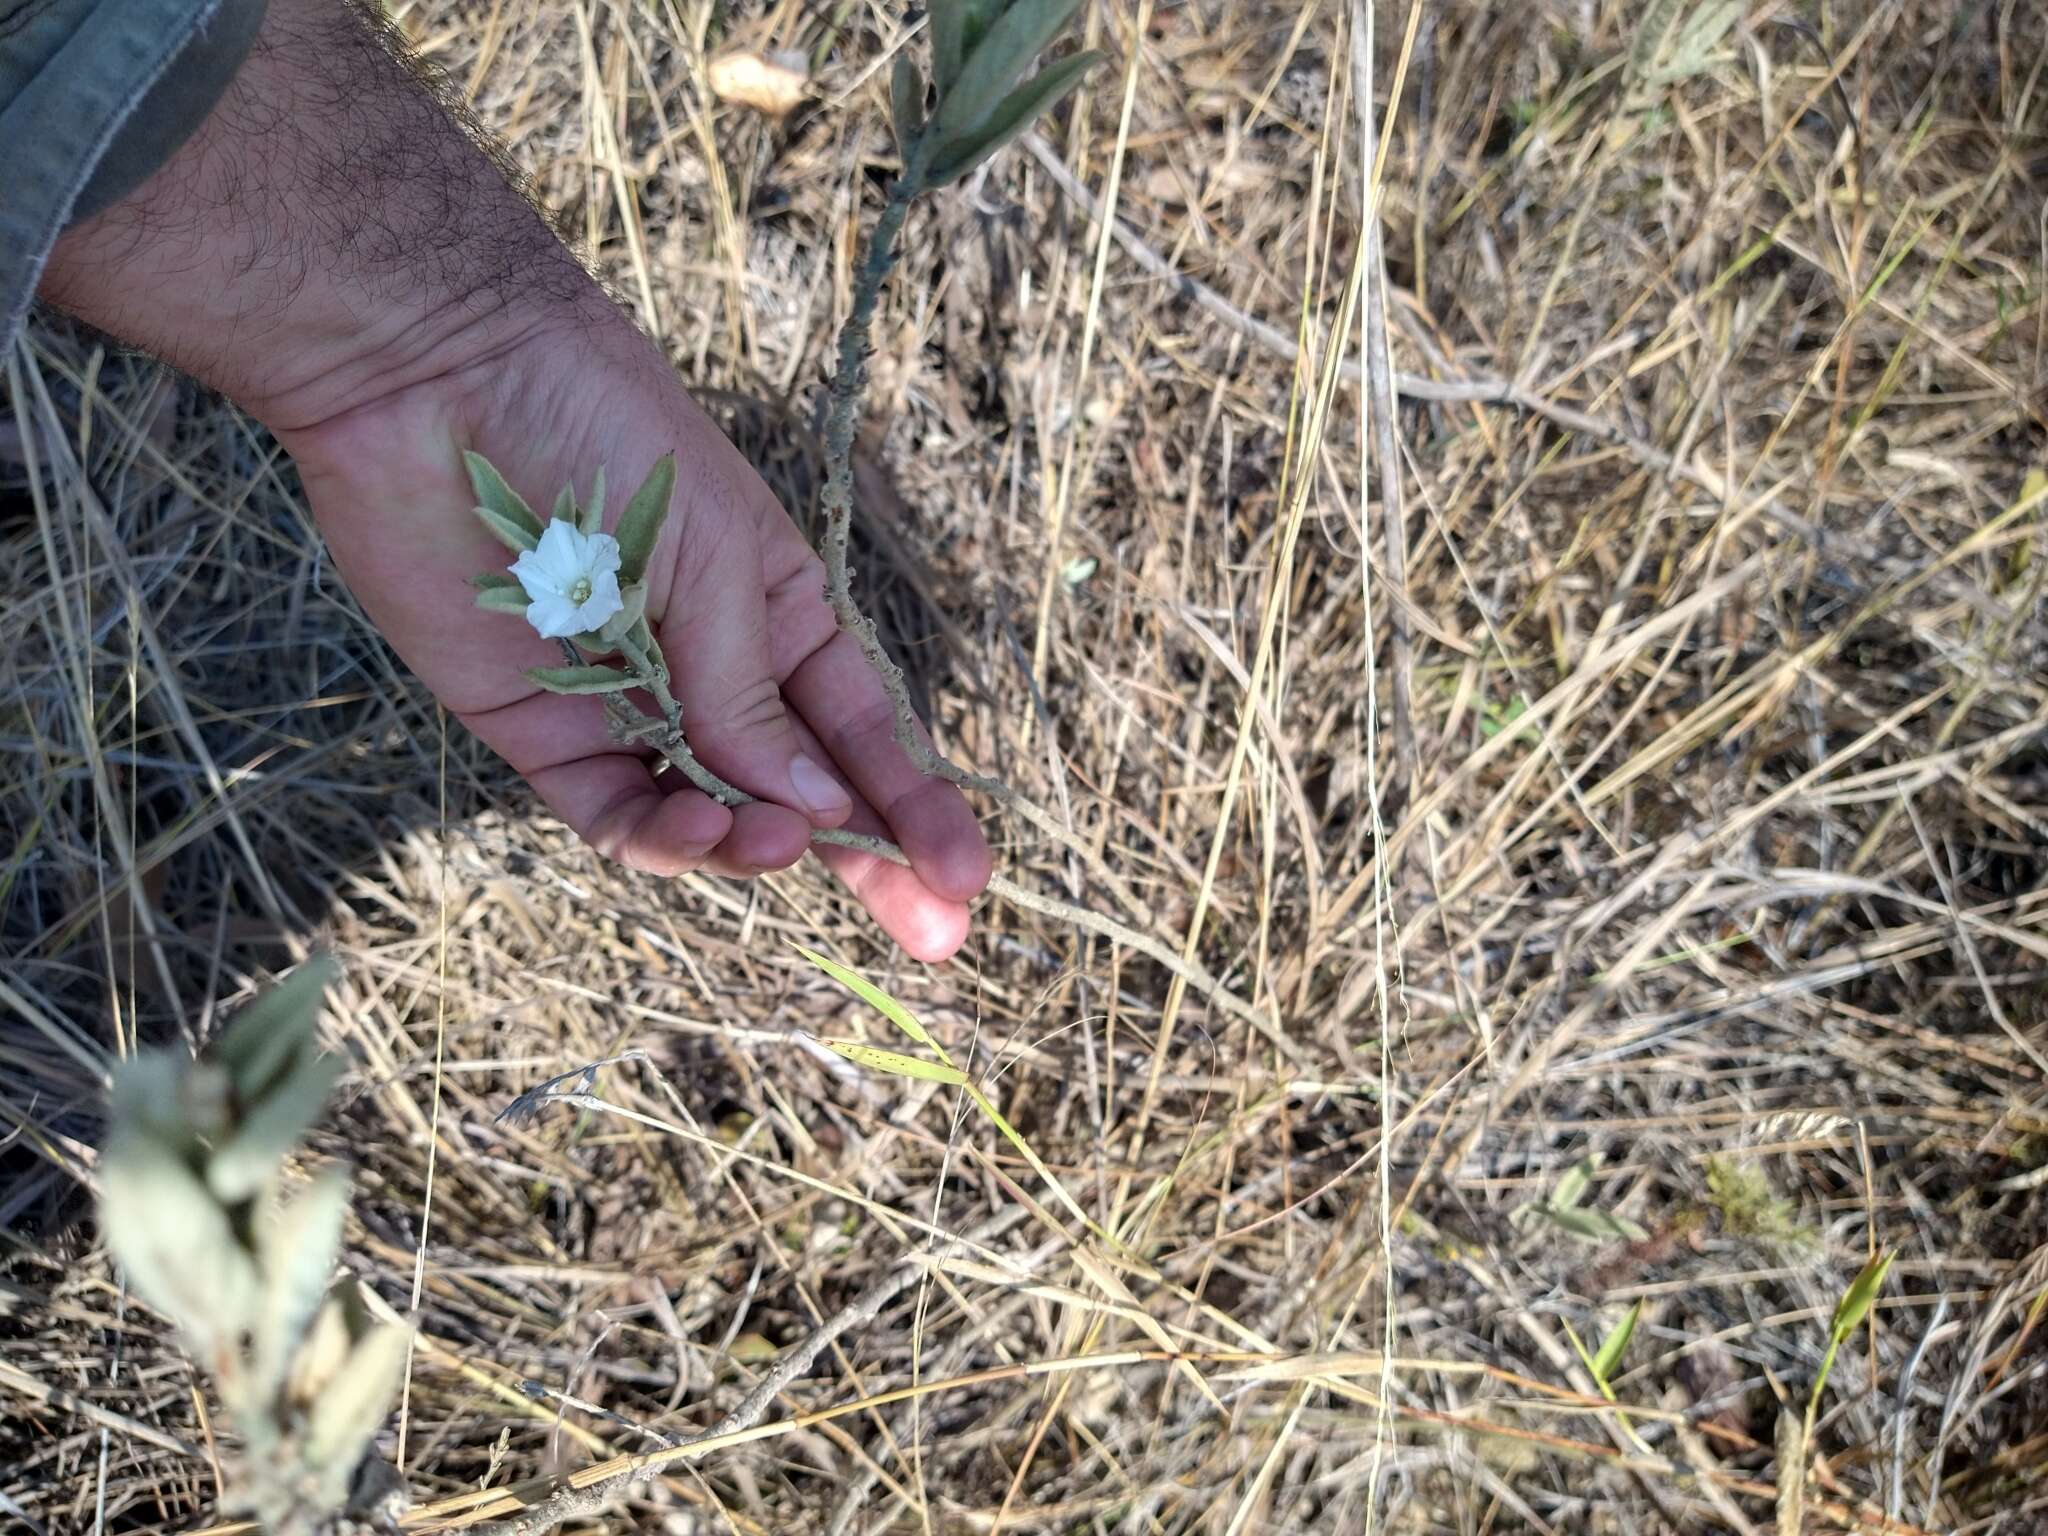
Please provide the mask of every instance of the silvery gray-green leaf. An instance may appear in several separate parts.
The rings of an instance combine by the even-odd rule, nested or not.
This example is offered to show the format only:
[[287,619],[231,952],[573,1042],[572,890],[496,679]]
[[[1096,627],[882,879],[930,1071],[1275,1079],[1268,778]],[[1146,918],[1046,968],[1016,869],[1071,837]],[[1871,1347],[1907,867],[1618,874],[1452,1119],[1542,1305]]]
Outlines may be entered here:
[[949,143],[931,172],[931,184],[938,187],[961,177],[1005,147],[1079,85],[1088,72],[1107,57],[1101,51],[1081,52],[1048,66],[1004,100],[971,141],[959,144]]
[[[539,667],[528,669],[525,674],[530,681],[550,692],[573,695],[615,693],[634,686],[635,679],[629,674],[612,667],[591,665],[574,667]],[[590,637],[602,645],[601,637]]]
[[354,1470],[395,1401],[411,1345],[411,1331],[401,1324],[384,1324],[362,1338],[313,1404],[306,1431],[306,1455],[310,1466],[317,1469],[334,1508],[343,1505]]
[[238,1094],[246,1101],[258,1097],[284,1070],[300,1047],[314,1039],[321,997],[336,978],[339,968],[330,957],[320,956],[303,963],[288,976],[246,1004],[223,1033],[212,1055],[228,1067]]
[[205,1366],[215,1374],[233,1369],[236,1329],[256,1312],[261,1292],[255,1266],[218,1203],[190,1169],[151,1139],[117,1130],[100,1167],[100,1221],[106,1240],[137,1294],[172,1320]]
[[522,589],[515,584],[512,588],[490,588],[477,592],[474,605],[482,611],[523,616],[532,601]]
[[470,585],[479,591],[508,590],[524,593],[524,588],[518,580],[505,572],[490,571],[477,574],[469,578]]
[[550,511],[550,519],[566,521],[580,528],[572,483],[565,483]]
[[257,1352],[266,1391],[279,1389],[298,1343],[322,1305],[337,1258],[349,1194],[347,1171],[332,1165],[318,1173],[305,1190],[256,1226],[257,1247],[263,1266],[265,1290],[262,1324],[257,1337]]
[[167,1053],[151,1052],[134,1058],[115,1067],[110,1092],[110,1123],[148,1137],[171,1156],[183,1156],[195,1149],[199,1137],[212,1133],[214,1126],[194,1126],[188,1108],[190,1098],[185,1079],[190,1064]]
[[591,535],[601,531],[606,501],[606,479],[604,466],[600,464],[594,474],[590,495],[581,510],[578,523],[579,531],[587,535]]
[[653,467],[622,512],[615,535],[620,546],[621,562],[619,578],[622,585],[639,581],[643,578],[667,516],[676,481],[676,462],[673,453],[663,456]]
[[891,105],[892,123],[899,151],[907,156],[911,145],[923,128],[924,82],[916,64],[907,53],[900,53],[896,59],[891,78]]
[[476,515],[490,533],[514,553],[520,553],[534,549],[538,542],[538,534],[527,530],[522,524],[490,508],[479,505],[474,510]]
[[[507,483],[495,468],[482,455],[465,450],[463,458],[480,510],[490,513],[525,532],[532,541],[537,541],[542,530],[539,521],[529,506]],[[533,547],[530,542],[523,547]]]
[[231,1203],[252,1197],[272,1178],[290,1151],[318,1117],[335,1082],[345,1069],[346,1062],[336,1055],[307,1053],[289,1074],[252,1107],[238,1130],[215,1152],[206,1167],[207,1182],[221,1200]]
[[998,16],[966,60],[957,83],[944,93],[935,120],[942,156],[951,159],[960,147],[976,142],[1000,105],[1079,8],[1080,0],[1019,0]]

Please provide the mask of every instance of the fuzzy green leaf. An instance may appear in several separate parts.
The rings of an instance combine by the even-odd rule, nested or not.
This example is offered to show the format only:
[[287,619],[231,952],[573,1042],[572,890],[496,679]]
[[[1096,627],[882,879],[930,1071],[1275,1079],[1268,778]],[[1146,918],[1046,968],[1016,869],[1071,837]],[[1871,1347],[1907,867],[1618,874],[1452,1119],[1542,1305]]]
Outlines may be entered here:
[[292,1401],[299,1404],[313,1403],[345,1362],[356,1336],[350,1325],[352,1307],[358,1303],[353,1280],[345,1280],[330,1289],[297,1343],[289,1362],[284,1388]]
[[534,549],[538,542],[538,534],[529,532],[521,523],[490,508],[480,505],[472,510],[493,537],[517,554]]
[[246,1103],[259,1099],[314,1037],[321,997],[340,970],[332,959],[322,955],[308,961],[243,1007],[221,1036],[213,1055],[230,1073],[237,1093]]
[[529,535],[529,542],[522,547],[531,548],[542,532],[541,524],[530,507],[507,483],[495,468],[479,453],[464,451],[463,458],[479,507]]
[[508,588],[490,588],[477,592],[474,600],[476,608],[489,612],[523,616],[531,605],[531,600],[522,588],[516,585]]
[[524,590],[516,585],[510,588],[492,588],[479,591],[475,598],[475,606],[483,611],[520,616],[524,616],[530,604],[530,600]]
[[874,1008],[913,1041],[945,1054],[917,1019],[895,999],[852,970],[799,943],[793,945],[808,961]]
[[1610,1383],[1624,1355],[1641,1315],[1643,1304],[1639,1299],[1608,1334],[1589,1363],[1592,1374],[1603,1387]]
[[[968,23],[967,0],[932,0],[928,8],[934,78],[942,97],[951,90],[958,78],[967,53],[966,35]],[[903,64],[900,59],[897,68],[900,76]]]
[[517,579],[505,573],[497,572],[484,572],[469,578],[469,584],[478,591],[505,590],[524,591],[523,587]]
[[622,585],[640,581],[644,576],[668,513],[675,486],[676,462],[672,453],[663,456],[655,465],[623,510],[615,535],[620,545],[621,563],[619,578]]
[[907,54],[898,54],[891,78],[891,116],[899,152],[907,157],[910,145],[923,129],[924,83],[917,65]]
[[583,666],[539,667],[526,670],[525,675],[538,686],[550,692],[568,695],[603,694],[623,691],[635,685],[636,680],[630,675],[615,668],[598,665]]
[[1573,1164],[1559,1179],[1547,1202],[1552,1210],[1563,1210],[1578,1206],[1589,1188],[1596,1164],[1591,1157],[1586,1157]]
[[185,1164],[164,1154],[158,1143],[117,1122],[100,1169],[100,1228],[138,1295],[177,1324],[192,1351],[211,1372],[232,1369],[235,1333],[253,1320],[261,1290],[253,1262],[231,1228],[227,1215]]
[[362,1339],[313,1405],[306,1429],[306,1459],[322,1480],[323,1492],[338,1505],[359,1462],[392,1407],[412,1345],[411,1330],[399,1324],[383,1324]]
[[322,1304],[338,1253],[349,1195],[348,1173],[339,1166],[329,1166],[316,1175],[306,1190],[257,1226],[256,1235],[264,1271],[265,1293],[262,1327],[257,1336],[259,1358],[268,1390],[279,1387],[299,1343]]
[[1081,0],[1018,0],[990,25],[985,36],[972,48],[954,85],[944,88],[935,121],[940,137],[942,158],[952,160],[986,137],[984,132],[998,110],[1008,105],[1007,96],[1077,11]]
[[[165,1052],[149,1051],[116,1066],[112,1074],[109,1124],[150,1140],[162,1156],[192,1156],[201,1140],[217,1134],[225,1119],[228,1097],[225,1071],[218,1064],[194,1063]],[[196,1095],[194,1078],[209,1071],[212,1076],[211,1091]],[[209,1101],[202,1106],[194,1103],[196,1097]]]
[[895,1076],[955,1085],[963,1084],[966,1080],[964,1074],[954,1067],[856,1042],[846,1041],[824,1041],[826,1047],[844,1058],[859,1065]]
[[1563,1209],[1544,1209],[1541,1214],[1569,1234],[1591,1242],[1605,1242],[1625,1239],[1640,1241],[1646,1236],[1644,1229],[1629,1219],[1593,1209],[1575,1207]]
[[1078,86],[1088,71],[1108,57],[1099,51],[1085,51],[1059,61],[1046,68],[1004,100],[970,143],[962,145],[949,140],[932,173],[932,185],[943,185],[961,177],[999,152]]
[[1831,1323],[1831,1337],[1838,1342],[1844,1340],[1861,1322],[1870,1309],[1881,1289],[1896,1255],[1894,1251],[1886,1251],[1873,1258],[1859,1273],[1839,1302]]
[[580,528],[572,483],[565,483],[551,510],[551,519],[566,521]]
[[580,510],[577,524],[579,531],[588,536],[601,532],[606,496],[606,480],[604,467],[600,464],[594,475],[589,499]]
[[306,1055],[246,1116],[241,1126],[206,1164],[207,1183],[222,1201],[231,1204],[253,1197],[274,1175],[294,1146],[317,1119],[334,1085],[348,1065],[343,1058],[332,1054]]

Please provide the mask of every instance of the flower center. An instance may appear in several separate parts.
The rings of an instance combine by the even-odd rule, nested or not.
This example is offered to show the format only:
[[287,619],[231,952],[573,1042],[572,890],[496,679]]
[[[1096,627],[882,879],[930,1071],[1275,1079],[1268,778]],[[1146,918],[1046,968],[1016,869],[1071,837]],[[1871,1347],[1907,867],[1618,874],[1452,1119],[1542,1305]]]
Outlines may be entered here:
[[580,605],[590,599],[593,589],[591,580],[587,575],[578,577],[568,586],[567,595],[571,602]]

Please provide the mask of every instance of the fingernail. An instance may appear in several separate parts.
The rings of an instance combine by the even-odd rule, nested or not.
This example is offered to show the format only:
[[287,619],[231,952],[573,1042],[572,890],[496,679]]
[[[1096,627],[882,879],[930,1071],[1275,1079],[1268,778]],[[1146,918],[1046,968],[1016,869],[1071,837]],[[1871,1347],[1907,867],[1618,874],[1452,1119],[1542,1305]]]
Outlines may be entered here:
[[837,781],[806,755],[799,754],[791,762],[789,772],[792,784],[798,798],[813,816],[822,818],[840,815],[852,809],[850,799]]

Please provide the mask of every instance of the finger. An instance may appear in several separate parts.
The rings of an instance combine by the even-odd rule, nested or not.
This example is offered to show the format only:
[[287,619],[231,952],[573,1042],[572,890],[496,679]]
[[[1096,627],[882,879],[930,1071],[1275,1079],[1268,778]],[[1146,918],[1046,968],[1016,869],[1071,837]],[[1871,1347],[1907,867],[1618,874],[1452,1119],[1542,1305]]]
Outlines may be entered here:
[[[950,958],[963,944],[970,927],[970,912],[963,902],[933,891],[915,871],[877,855],[834,845],[813,843],[813,850],[893,940],[915,959],[935,964]],[[889,831],[874,809],[856,796],[845,828],[888,839]],[[825,762],[830,759],[802,719],[794,716],[791,723],[801,743]]]
[[603,855],[633,869],[668,878],[698,868],[734,829],[733,814],[693,786],[670,794],[656,784],[644,759],[611,751],[562,763],[527,774],[528,783],[570,828]]
[[800,749],[788,721],[774,668],[759,540],[752,525],[736,514],[720,518],[718,496],[706,496],[705,526],[692,529],[683,546],[700,557],[678,570],[660,633],[693,749],[712,772],[754,795],[794,809],[819,826],[839,825],[852,808],[849,798],[828,772]]
[[992,874],[991,858],[974,813],[959,790],[944,779],[923,773],[895,739],[895,713],[880,681],[851,635],[840,633],[801,662],[783,683],[783,693],[826,751],[826,760],[844,773],[852,788],[881,815],[889,837],[903,848],[924,884],[941,896],[963,903],[981,892]]
[[[809,845],[811,826],[807,819],[788,808],[763,800],[730,808],[730,828],[701,864],[704,871],[732,878],[747,878],[792,866],[802,858]],[[674,794],[700,793],[680,780],[680,775],[671,773],[659,776],[655,782],[665,788],[675,784]]]

